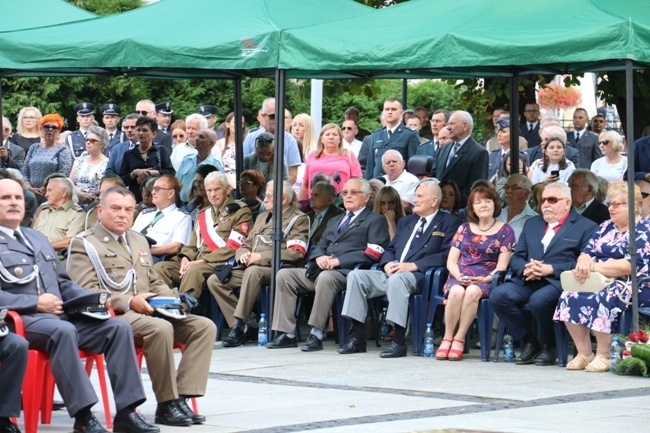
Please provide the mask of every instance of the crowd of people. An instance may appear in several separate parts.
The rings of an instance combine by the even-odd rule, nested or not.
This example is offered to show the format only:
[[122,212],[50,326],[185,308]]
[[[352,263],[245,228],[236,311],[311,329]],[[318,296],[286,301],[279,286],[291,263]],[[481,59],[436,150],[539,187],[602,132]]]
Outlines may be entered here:
[[[596,118],[588,130],[586,110],[576,108],[572,130],[565,131],[551,114],[541,118],[538,104],[526,104],[521,129],[518,172],[511,173],[510,131],[513,120],[502,108],[493,112],[494,131],[482,144],[473,137],[474,120],[468,111],[406,109],[393,97],[384,101],[380,128],[371,133],[359,127],[359,111],[348,107],[339,124],[331,123],[316,131],[310,115],[285,113],[282,183],[274,186],[275,100],[267,97],[258,113],[258,127],[243,130],[243,143],[237,143],[233,112],[219,125],[214,105],[199,105],[195,113],[172,123],[172,103],[142,100],[122,119],[122,107],[112,102],[99,108],[103,128],[95,119],[95,105],[85,101],[76,106],[78,130],[62,132],[64,121],[57,113],[43,115],[35,106],[20,109],[15,133],[5,117],[0,162],[0,306],[22,314],[29,347],[50,353],[53,374],[77,433],[105,433],[90,409],[98,400],[77,359],[77,348],[106,356],[117,408],[114,432],[159,432],[133,409],[145,400],[135,361],[136,348],[144,353],[157,403],[155,424],[179,426],[201,423],[206,419],[190,410],[187,399],[204,395],[217,328],[210,320],[192,313],[204,291],[215,298],[230,330],[221,345],[233,348],[258,338],[257,302],[263,286],[270,284],[274,216],[281,218],[281,269],[278,273],[271,326],[277,337],[265,344],[268,349],[299,347],[296,301],[301,293],[315,295],[308,320],[310,334],[300,349],[306,352],[322,350],[335,297],[346,290],[341,314],[352,322],[350,337],[338,349],[339,354],[365,353],[369,299],[387,296],[387,320],[394,328],[389,346],[379,354],[383,358],[406,357],[410,294],[420,293],[427,268],[446,267],[444,332],[435,357],[440,360],[462,361],[468,332],[481,299],[489,298],[497,316],[522,347],[515,364],[554,365],[557,361],[553,322],[565,322],[578,352],[566,368],[596,372],[609,370],[609,343],[617,321],[631,301],[629,274],[649,276],[649,174],[643,160],[647,140],[638,141],[639,165],[634,166],[637,270],[630,269],[627,170],[622,137]],[[0,334],[0,383],[7,384],[0,398],[0,432],[19,432],[9,417],[18,416],[27,345],[22,336]],[[67,304],[90,293],[110,294],[110,299],[88,301],[110,306],[113,317],[89,318],[68,313]],[[580,284],[596,272],[614,281],[593,292],[570,291],[560,283],[565,270]],[[156,296],[167,299],[175,313],[166,315],[151,303]],[[173,364],[173,344],[182,344],[185,352],[177,369]],[[494,275],[511,270],[511,279],[493,288]],[[640,305],[650,303],[650,286],[640,285]],[[243,150],[244,170],[237,177],[236,152]],[[281,190],[281,209],[274,209],[273,190]],[[589,332],[596,334],[597,348],[593,352]]]

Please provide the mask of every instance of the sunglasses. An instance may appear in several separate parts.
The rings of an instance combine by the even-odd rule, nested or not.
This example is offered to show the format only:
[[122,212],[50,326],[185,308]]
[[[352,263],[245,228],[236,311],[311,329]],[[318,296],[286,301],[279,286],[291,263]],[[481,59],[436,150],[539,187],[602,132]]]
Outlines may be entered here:
[[47,125],[43,125],[42,129],[49,130],[59,130],[59,127],[55,125],[49,125],[45,124]]
[[650,193],[642,192],[641,191],[642,198],[645,199],[650,196]]
[[185,135],[178,134],[176,135],[172,135],[173,138],[183,138],[187,136]]
[[143,116],[147,116],[149,113],[149,112],[144,110],[138,111],[137,110],[134,112]]
[[86,138],[85,141],[87,143],[95,144],[99,142],[99,140],[92,138]]
[[611,142],[608,140],[602,140],[597,143],[599,144],[607,145]]
[[259,136],[256,138],[256,142],[261,144],[268,143],[272,143],[274,142],[274,138],[272,137],[263,136]]
[[345,127],[340,128],[345,131],[346,130],[351,130],[354,128],[347,126],[343,126]]
[[272,114],[264,114],[271,120],[275,120],[275,115],[274,113]]
[[558,201],[563,200],[568,200],[565,198],[561,198],[554,196],[551,196],[547,197],[542,197],[540,200],[542,204],[546,202],[547,202],[552,205],[558,203]]

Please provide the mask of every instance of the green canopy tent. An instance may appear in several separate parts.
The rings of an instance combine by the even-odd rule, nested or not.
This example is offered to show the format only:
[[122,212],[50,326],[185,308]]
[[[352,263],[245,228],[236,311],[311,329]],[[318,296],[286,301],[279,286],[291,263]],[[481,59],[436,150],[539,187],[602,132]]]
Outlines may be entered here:
[[2,5],[2,15],[0,21],[0,32],[5,32],[60,24],[70,22],[78,21],[98,17],[96,15],[72,5],[64,0],[5,0]]

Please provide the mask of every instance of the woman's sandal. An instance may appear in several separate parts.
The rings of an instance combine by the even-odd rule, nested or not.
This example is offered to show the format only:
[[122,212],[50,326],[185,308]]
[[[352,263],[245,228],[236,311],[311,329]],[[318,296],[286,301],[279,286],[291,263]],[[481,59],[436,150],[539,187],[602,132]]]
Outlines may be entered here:
[[590,372],[606,372],[610,370],[610,360],[601,356],[595,356],[595,358],[585,367],[585,371]]
[[594,354],[592,353],[591,355],[587,356],[579,354],[574,357],[573,360],[566,365],[566,370],[584,370],[588,364],[590,364],[594,359]]
[[453,341],[448,339],[443,339],[441,343],[441,346],[443,342],[448,342],[450,345],[448,348],[439,348],[435,353],[435,358],[438,360],[447,360],[450,349],[451,349],[451,344],[453,344]]
[[462,348],[460,350],[456,349],[450,349],[448,353],[448,357],[447,359],[451,361],[459,361],[463,359],[463,353],[465,344],[465,340],[460,340],[454,339],[452,343],[458,343],[462,344]]

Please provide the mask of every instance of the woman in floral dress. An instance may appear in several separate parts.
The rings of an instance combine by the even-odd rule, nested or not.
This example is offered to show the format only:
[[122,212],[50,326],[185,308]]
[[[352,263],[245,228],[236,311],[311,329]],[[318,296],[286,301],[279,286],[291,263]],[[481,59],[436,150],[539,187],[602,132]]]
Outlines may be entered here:
[[[610,200],[609,207],[611,219],[601,224],[578,259],[573,274],[578,281],[583,281],[594,271],[615,279],[613,283],[598,293],[584,292],[563,292],[558,302],[553,320],[565,322],[579,354],[565,367],[570,370],[585,370],[591,372],[601,372],[608,371],[610,367],[609,356],[613,326],[616,322],[620,313],[627,309],[631,294],[629,277],[631,272],[629,249],[629,213],[627,184],[617,184],[610,187],[608,194]],[[650,258],[650,220],[641,218],[642,198],[639,187],[635,185],[635,199],[637,258],[637,266],[636,271],[638,278],[649,277],[648,266]],[[641,305],[648,302],[650,295],[650,287],[646,284],[639,287],[639,301]],[[597,343],[596,355],[592,352],[590,331],[594,331]]]

